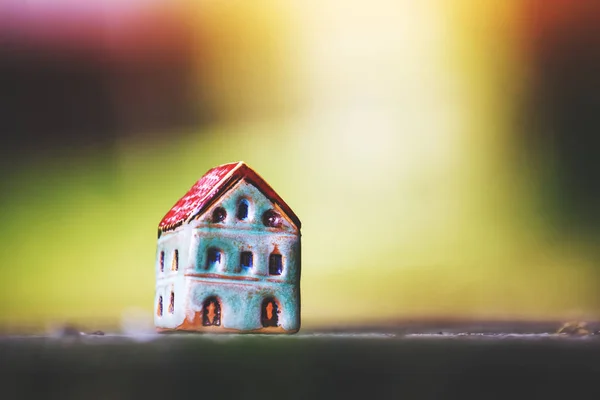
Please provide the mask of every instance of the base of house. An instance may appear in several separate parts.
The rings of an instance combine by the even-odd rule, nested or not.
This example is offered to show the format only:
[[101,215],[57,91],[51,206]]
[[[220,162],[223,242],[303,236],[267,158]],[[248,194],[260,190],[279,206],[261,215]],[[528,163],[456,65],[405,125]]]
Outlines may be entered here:
[[208,326],[203,325],[200,317],[200,313],[196,313],[193,320],[191,322],[187,317],[179,326],[172,328],[156,327],[156,331],[159,333],[224,333],[252,334],[294,334],[298,332],[300,328],[293,330],[287,330],[280,326],[274,327],[262,327],[257,329],[245,330],[212,325]]
[[163,328],[157,327],[156,332],[161,334],[178,333],[207,333],[232,334],[230,333],[239,334],[294,334],[298,332],[298,330],[286,330],[281,327],[265,327],[253,330],[243,330],[214,326],[199,326],[201,327],[189,328]]

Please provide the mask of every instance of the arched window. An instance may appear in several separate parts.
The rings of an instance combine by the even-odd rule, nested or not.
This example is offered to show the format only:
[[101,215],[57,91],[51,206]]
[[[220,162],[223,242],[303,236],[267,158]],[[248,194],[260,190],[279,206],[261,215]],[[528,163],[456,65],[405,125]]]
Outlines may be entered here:
[[237,211],[236,216],[239,220],[246,220],[248,217],[249,208],[249,204],[248,200],[242,198],[239,202]]
[[164,272],[164,266],[165,252],[163,251],[161,251],[159,257],[159,264],[160,272]]
[[159,296],[157,308],[157,314],[159,317],[163,315],[163,299],[162,295],[160,296]]
[[261,322],[263,327],[278,327],[279,308],[277,303],[274,298],[266,298],[263,302],[261,308]]
[[269,257],[269,274],[272,275],[281,275],[283,270],[282,255],[277,253],[272,253]]
[[174,307],[175,295],[173,291],[172,290],[170,296],[169,313],[173,314],[172,313],[174,312]]
[[173,258],[172,262],[172,266],[171,267],[172,271],[177,271],[178,269],[178,263],[179,259],[178,254],[178,250],[174,250]]
[[215,223],[223,222],[225,219],[227,214],[226,210],[222,207],[218,207],[213,211],[212,218],[212,222]]
[[221,265],[222,259],[222,253],[219,249],[212,247],[207,250],[206,264],[204,268],[208,269],[217,267]]
[[203,304],[202,313],[202,320],[203,326],[221,326],[221,309],[220,304],[217,298],[213,296],[206,299]]

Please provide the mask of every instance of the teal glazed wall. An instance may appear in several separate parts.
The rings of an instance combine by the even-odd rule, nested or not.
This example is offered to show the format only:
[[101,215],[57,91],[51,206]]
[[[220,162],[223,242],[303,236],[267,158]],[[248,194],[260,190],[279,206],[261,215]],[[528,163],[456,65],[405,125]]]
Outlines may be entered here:
[[[180,271],[170,274],[157,272],[157,294],[155,300],[157,305],[159,293],[168,293],[174,287],[176,301],[174,313],[160,317],[155,313],[155,323],[158,328],[176,329],[185,321],[193,321],[195,316],[202,311],[203,302],[209,297],[216,296],[221,306],[221,326],[224,331],[256,332],[261,330],[261,306],[264,299],[271,297],[275,299],[279,307],[278,313],[279,327],[286,333],[294,333],[300,329],[300,291],[301,259],[300,232],[281,210],[251,184],[242,180],[229,190],[214,204],[197,218],[176,230],[162,235],[158,242],[157,265],[161,249],[172,249],[176,246],[180,247]],[[266,227],[262,220],[263,212],[272,209],[278,211],[283,218],[281,228]],[[269,255],[274,252],[282,255],[282,275],[269,275]],[[249,202],[248,219],[237,220],[236,211],[241,198]],[[248,269],[240,268],[240,254],[243,250],[253,253],[253,266]],[[214,265],[207,263],[207,253],[210,248],[217,249],[221,254],[221,263]],[[227,213],[225,221],[217,223],[211,221],[215,207],[223,207]],[[200,325],[192,330],[201,330],[205,328]],[[190,323],[179,329],[190,329]],[[170,265],[165,260],[165,272]],[[169,294],[163,295],[163,299],[169,300]],[[162,308],[167,310],[168,300]]]

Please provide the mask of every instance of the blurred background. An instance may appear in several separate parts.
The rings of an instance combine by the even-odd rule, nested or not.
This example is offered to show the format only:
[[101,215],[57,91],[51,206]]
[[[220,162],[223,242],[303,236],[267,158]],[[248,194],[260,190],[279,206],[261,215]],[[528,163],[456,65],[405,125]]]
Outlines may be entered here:
[[4,0],[0,1],[0,208],[2,216],[0,282],[0,331],[35,331],[66,322],[101,330],[152,329],[156,228],[163,215],[211,166],[243,159],[261,174],[293,208],[303,222],[302,327],[311,328],[429,319],[511,320],[597,319],[600,315],[600,68],[600,3],[594,0],[446,1],[241,1],[237,0],[149,1]]

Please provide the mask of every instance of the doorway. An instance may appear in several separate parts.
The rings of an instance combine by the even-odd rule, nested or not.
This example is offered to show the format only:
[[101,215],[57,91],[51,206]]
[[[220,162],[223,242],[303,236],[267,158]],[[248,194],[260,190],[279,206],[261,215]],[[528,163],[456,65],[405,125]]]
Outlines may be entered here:
[[277,303],[274,298],[268,298],[263,301],[261,309],[261,322],[263,327],[278,327],[279,307]]
[[209,297],[204,301],[202,311],[202,322],[203,326],[220,326],[221,322],[221,309],[219,301],[216,297]]

